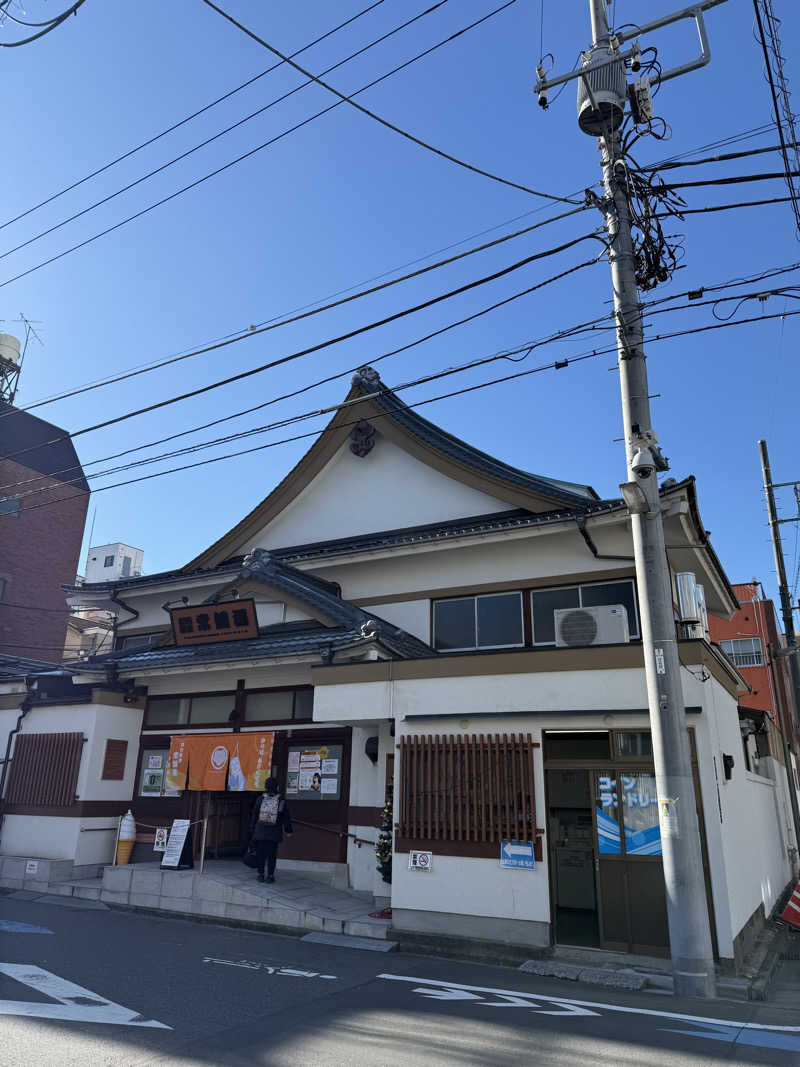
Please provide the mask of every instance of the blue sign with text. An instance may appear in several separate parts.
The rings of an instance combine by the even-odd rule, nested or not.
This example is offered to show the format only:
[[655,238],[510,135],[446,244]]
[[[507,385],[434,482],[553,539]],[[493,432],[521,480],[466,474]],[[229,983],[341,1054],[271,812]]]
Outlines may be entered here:
[[534,847],[532,842],[505,841],[501,843],[500,862],[501,867],[533,870],[535,868]]

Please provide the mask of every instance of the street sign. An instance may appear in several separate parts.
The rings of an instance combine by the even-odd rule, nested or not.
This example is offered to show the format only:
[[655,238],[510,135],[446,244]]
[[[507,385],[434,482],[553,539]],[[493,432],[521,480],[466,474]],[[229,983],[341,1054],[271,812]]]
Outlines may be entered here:
[[520,842],[503,840],[501,845],[500,856],[500,866],[506,868],[535,870],[534,846],[532,842]]

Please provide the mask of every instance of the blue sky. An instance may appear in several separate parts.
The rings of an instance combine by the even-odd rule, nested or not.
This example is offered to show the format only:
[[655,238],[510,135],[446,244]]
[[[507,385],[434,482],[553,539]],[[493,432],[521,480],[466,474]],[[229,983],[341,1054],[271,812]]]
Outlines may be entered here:
[[[10,285],[3,282],[214,169],[332,102],[327,91],[313,85],[165,172],[19,252],[0,258],[0,313],[11,332],[20,311],[34,321],[45,344],[30,346],[16,403],[22,406],[88,381],[181,351],[316,300],[538,208],[527,224],[558,212],[558,206],[473,175],[412,145],[345,105],[147,216]],[[3,219],[9,219],[272,64],[271,56],[196,0],[88,0],[75,18],[34,45],[4,51]],[[732,581],[759,577],[772,594],[775,588],[756,442],[766,436],[777,481],[796,477],[797,319],[790,318],[653,344],[648,357],[655,426],[676,477],[696,474],[703,518]],[[540,0],[518,0],[510,8],[359,98],[367,107],[447,151],[516,181],[560,195],[577,191],[599,178],[597,144],[577,129],[572,86],[543,114],[531,90],[539,53]],[[613,357],[602,358],[423,407],[424,416],[507,462],[551,476],[591,483],[603,495],[614,495],[624,474],[618,382]],[[588,212],[348,306],[150,374],[37,409],[38,414],[72,431],[347,331],[592,230],[600,219]],[[183,564],[235,523],[285,475],[309,445],[301,442],[96,495],[95,545],[120,540],[144,549],[148,572]],[[248,380],[76,440],[84,463],[251,405],[376,356],[588,258],[585,244],[407,319]],[[769,122],[771,113],[748,1],[733,0],[707,15],[713,55],[710,68],[664,85],[656,109],[672,126],[672,140],[639,145],[640,162],[654,161]],[[602,263],[380,365],[385,382],[394,384],[549,333],[608,310],[609,269]],[[656,297],[800,260],[790,208],[783,205],[690,217],[673,228],[686,235],[683,267]],[[138,177],[299,83],[300,76],[284,67],[103,175],[3,230],[3,247],[13,247]],[[496,7],[490,0],[453,0],[330,76],[342,92],[353,90]],[[281,50],[293,51],[364,7],[367,3],[226,2],[227,9]],[[385,0],[375,10],[298,59],[314,71],[322,70],[430,5]],[[589,38],[586,0],[544,0],[544,51],[553,53],[557,70],[569,69]],[[227,425],[240,430],[338,401],[348,390],[349,374],[335,382]],[[690,207],[786,194],[776,182],[686,192]],[[651,36],[665,68],[695,56],[696,36],[689,22]],[[778,169],[777,155],[679,172],[684,180]],[[800,15],[786,0],[777,0],[790,77],[800,92],[800,65],[794,58]],[[670,9],[664,2],[616,0],[615,23],[651,19]],[[605,342],[604,334],[539,350],[528,362],[567,357]],[[661,316],[657,329],[677,330],[714,322],[707,308]],[[446,380],[454,388],[517,369],[502,363]],[[742,308],[742,316],[796,309],[797,301],[776,298]],[[795,526],[785,526],[788,566],[797,572]],[[410,402],[448,390],[435,383],[402,394]],[[30,18],[56,8],[37,0],[25,6]],[[743,146],[774,144],[769,133]]]

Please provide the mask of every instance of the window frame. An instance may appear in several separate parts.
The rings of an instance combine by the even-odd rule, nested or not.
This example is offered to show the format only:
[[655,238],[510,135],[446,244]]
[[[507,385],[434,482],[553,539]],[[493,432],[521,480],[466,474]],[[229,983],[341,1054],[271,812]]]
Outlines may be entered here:
[[[276,725],[296,723],[308,723],[313,722],[313,699],[311,717],[307,718],[296,718],[297,700],[297,692],[302,691],[313,691],[314,687],[310,685],[296,686],[261,687],[244,690],[244,713],[240,721],[240,725],[244,731],[246,727],[256,725],[260,726],[272,724]],[[282,692],[291,691],[294,695],[292,706],[292,717],[287,719],[247,719],[246,714],[246,707],[247,697],[252,694]]]
[[538,593],[577,589],[579,602],[576,610],[583,608],[582,589],[602,585],[623,584],[627,583],[632,587],[635,616],[635,631],[630,618],[628,620],[630,642],[641,641],[641,632],[639,616],[638,597],[635,577],[625,577],[620,579],[608,578],[594,582],[570,583],[565,585],[536,587],[528,590],[528,595],[531,626],[531,647],[537,648],[556,648],[555,640],[537,642],[535,632],[535,620],[533,596]]
[[[246,699],[248,695],[269,692],[291,692],[295,694],[292,704],[292,717],[279,719],[248,719],[243,715],[237,722],[244,732],[252,726],[304,724],[313,722],[313,698],[310,717],[296,718],[297,704],[296,694],[301,691],[313,693],[314,687],[310,685],[263,687],[241,690],[205,691],[186,693],[158,694],[148,698],[143,717],[143,730],[178,730],[182,731],[215,729],[219,727],[231,728],[231,719],[192,723],[192,700],[207,697],[231,697],[236,708],[239,693],[243,693],[245,699],[244,712],[246,709]],[[148,723],[148,714],[151,703],[168,700],[189,700],[187,722],[178,722]]]
[[[230,720],[228,719],[193,724],[191,720],[192,706],[192,699],[213,696],[220,697],[231,696],[235,703],[236,695],[236,690],[223,690],[225,691],[164,694],[159,694],[152,697],[148,696],[143,718],[143,729],[179,729],[183,731],[191,728],[201,730],[223,726],[230,728]],[[147,723],[148,715],[151,703],[165,700],[189,700],[189,708],[186,722]]]
[[[523,589],[512,590],[496,590],[492,592],[478,593],[455,597],[436,598],[432,600],[432,617],[431,621],[432,635],[432,646],[441,654],[446,654],[475,651],[493,651],[507,649],[526,648],[525,617],[525,598]],[[517,643],[505,643],[497,645],[482,645],[478,643],[479,636],[478,621],[478,600],[490,597],[509,596],[517,595],[519,599],[520,611],[520,629],[521,641]],[[436,608],[438,604],[473,600],[473,610],[475,641],[474,645],[443,649],[438,647],[436,632]]]
[[[748,635],[734,638],[723,639],[718,642],[721,649],[737,669],[741,668],[745,669],[765,666],[765,660],[763,644],[760,637],[756,635]],[[733,649],[726,649],[726,645],[739,645],[749,641],[751,645],[749,652],[738,652]],[[748,663],[737,662],[736,656],[754,657],[758,655],[758,662]]]
[[106,555],[104,558],[104,569],[107,568],[114,566],[115,555]]

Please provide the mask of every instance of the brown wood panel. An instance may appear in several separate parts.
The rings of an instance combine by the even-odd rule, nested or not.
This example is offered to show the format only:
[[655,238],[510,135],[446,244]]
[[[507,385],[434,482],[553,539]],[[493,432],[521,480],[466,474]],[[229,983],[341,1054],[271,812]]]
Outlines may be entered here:
[[128,740],[112,739],[108,738],[106,742],[104,761],[101,780],[123,780],[127,755]]
[[348,806],[347,819],[349,826],[379,826],[382,818],[382,813],[383,809],[379,807],[361,806],[352,806]]
[[58,808],[73,805],[76,799],[76,790],[84,739],[83,732],[63,733],[22,734],[17,736],[11,763],[5,808],[8,812],[8,805],[47,806]]

